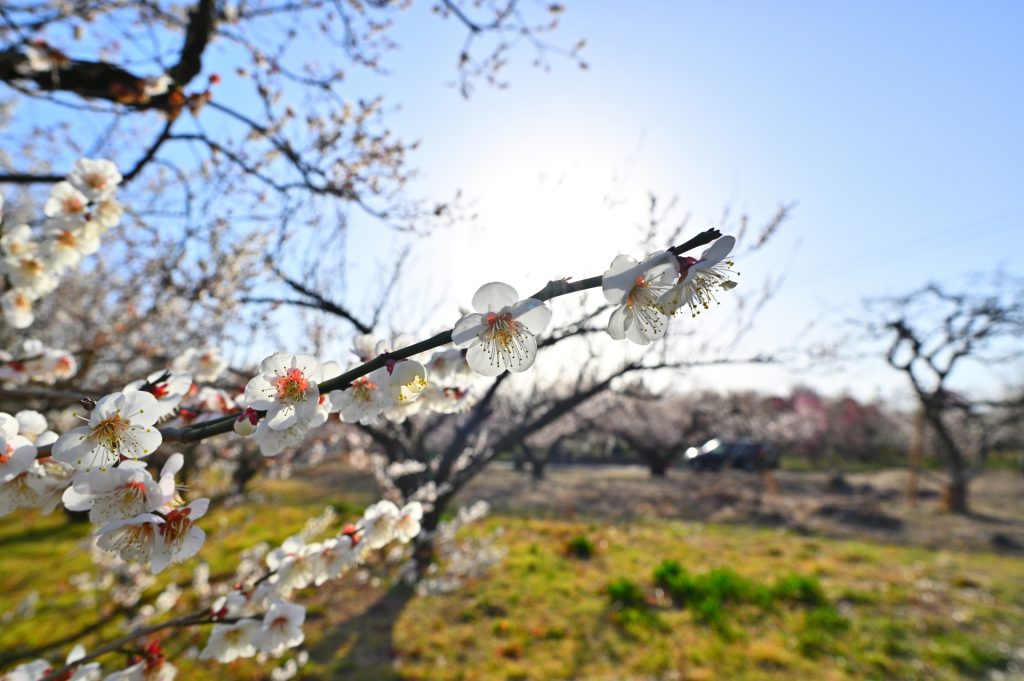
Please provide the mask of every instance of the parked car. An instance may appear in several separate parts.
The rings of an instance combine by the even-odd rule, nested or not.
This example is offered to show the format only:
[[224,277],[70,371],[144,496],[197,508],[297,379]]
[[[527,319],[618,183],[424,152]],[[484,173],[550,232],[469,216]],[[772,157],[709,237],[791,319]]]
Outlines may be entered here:
[[716,438],[710,440],[700,447],[690,447],[685,451],[684,465],[699,470],[718,470],[724,467],[737,468],[747,470],[761,470],[765,468],[773,469],[778,467],[778,452],[771,443],[749,440],[727,441]]

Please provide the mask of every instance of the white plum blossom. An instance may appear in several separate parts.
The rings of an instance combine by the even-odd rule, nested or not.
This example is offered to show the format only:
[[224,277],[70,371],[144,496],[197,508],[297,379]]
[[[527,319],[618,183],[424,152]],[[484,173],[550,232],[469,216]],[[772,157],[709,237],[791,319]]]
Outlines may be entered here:
[[0,517],[7,515],[21,508],[32,508],[36,506],[38,497],[34,489],[29,483],[31,474],[29,470],[15,476],[9,481],[0,483]]
[[175,454],[168,460],[159,483],[152,478],[143,462],[131,460],[121,462],[117,467],[102,471],[85,471],[76,475],[72,486],[65,490],[62,497],[65,507],[72,511],[90,511],[89,518],[92,523],[102,524],[115,520],[133,517],[143,513],[155,511],[173,499],[175,488],[173,471],[180,469],[183,459],[182,454]]
[[224,664],[232,662],[239,658],[253,657],[257,651],[254,640],[261,627],[261,623],[257,620],[248,618],[239,620],[232,624],[214,624],[207,644],[198,657],[203,660],[212,659]]
[[0,247],[3,251],[4,255],[14,258],[31,256],[37,252],[39,246],[37,242],[33,240],[30,226],[25,224],[8,227],[5,224],[3,232],[0,236]]
[[29,439],[21,435],[8,436],[0,433],[0,483],[8,483],[32,468],[37,452],[36,448]]
[[192,384],[192,376],[187,372],[161,370],[152,373],[143,380],[132,381],[122,390],[126,393],[142,391],[153,395],[157,401],[158,421],[172,415],[183,399],[190,391]]
[[45,416],[34,410],[23,410],[16,413],[14,417],[18,425],[18,433],[24,436],[34,443],[43,433],[47,432],[48,426]]
[[390,383],[390,378],[385,367],[381,367],[360,378],[355,379],[347,389],[330,391],[330,399],[337,408],[343,421],[347,423],[370,423],[377,419],[382,412],[392,404],[387,388]]
[[211,346],[201,350],[190,348],[186,350],[174,361],[173,368],[177,371],[190,373],[196,382],[207,383],[216,381],[228,367],[227,361],[221,357],[219,348]]
[[305,544],[300,537],[290,537],[278,548],[268,553],[266,558],[267,566],[276,573],[275,587],[280,595],[287,596],[295,589],[301,589],[319,580],[321,584],[326,577],[327,567],[322,556],[322,545],[319,543]]
[[[50,513],[60,502],[63,491],[70,485],[75,471],[73,467],[55,460],[51,457],[46,457],[35,461],[32,467],[24,478],[25,484],[33,496],[28,506],[41,509],[44,514]],[[18,477],[12,484],[23,478]]]
[[505,283],[493,282],[483,285],[474,295],[472,303],[476,312],[465,316],[458,321],[452,332],[452,342],[458,348],[467,348],[466,360],[469,366],[478,373],[487,376],[496,376],[504,371],[521,372],[530,368],[535,361],[537,346],[536,336],[544,331],[551,319],[551,312],[542,301],[535,299],[520,300],[515,289]]
[[367,508],[364,513],[361,524],[364,535],[362,540],[368,549],[379,549],[391,541],[395,535],[395,526],[399,519],[399,510],[395,504],[388,500],[382,500]]
[[318,383],[321,379],[322,371],[319,361],[311,355],[295,355],[278,352],[261,361],[260,374],[250,380],[245,389],[245,397],[249,407],[267,412],[263,422],[272,430],[283,430],[311,417],[317,406],[319,396]]
[[107,523],[97,531],[97,545],[101,548],[116,554],[124,561],[144,564],[148,564],[153,560],[155,547],[160,535],[160,527],[164,522],[163,517],[150,513],[143,513],[131,518],[116,520]]
[[2,262],[2,269],[7,276],[12,286],[24,289],[29,294],[37,296],[43,296],[53,291],[59,283],[57,272],[40,257],[29,255],[23,256],[6,256]]
[[413,360],[403,360],[396,363],[390,373],[388,387],[391,400],[398,405],[403,405],[416,401],[428,384],[426,377],[426,370],[420,362]]
[[287,428],[278,430],[269,427],[266,418],[260,420],[254,432],[251,437],[259,446],[262,454],[268,457],[275,456],[284,450],[299,446],[304,440],[309,430],[313,414]]
[[715,289],[730,290],[738,284],[730,278],[734,273],[732,269],[734,262],[725,260],[735,246],[736,238],[726,235],[717,240],[697,259],[686,257],[680,257],[680,271],[678,283],[662,295],[659,302],[666,314],[671,315],[684,305],[690,307],[691,315],[695,317],[702,309],[707,310],[712,301],[716,301]]
[[464,352],[457,347],[437,352],[431,357],[427,365],[431,381],[447,384],[451,382],[457,383],[466,381],[472,378],[472,371],[467,364]]
[[113,162],[105,159],[92,159],[82,158],[77,161],[68,177],[68,181],[91,201],[98,201],[109,197],[115,190],[122,180],[122,176]]
[[277,657],[287,649],[300,645],[304,639],[304,634],[302,628],[306,613],[303,606],[279,599],[272,602],[264,617],[262,626],[254,637],[254,644],[261,651]]
[[373,334],[358,334],[353,338],[352,351],[362,364],[367,362],[378,354],[376,350],[378,340]]
[[86,222],[89,199],[70,182],[63,181],[54,185],[49,198],[44,205],[44,214],[56,223],[76,227],[80,226]]
[[659,299],[674,283],[678,276],[679,266],[676,258],[669,250],[649,254],[641,263],[626,255],[617,256],[602,277],[602,289],[608,302],[617,306],[609,319],[608,332],[616,341],[626,338],[643,346],[663,336],[667,328],[668,318],[661,306]]
[[77,265],[85,256],[94,254],[99,250],[100,244],[99,227],[94,223],[90,222],[78,227],[73,228],[59,224],[50,230],[49,237],[43,250],[44,256],[58,269],[63,270]]
[[11,288],[0,297],[0,304],[2,308],[4,323],[14,329],[23,329],[31,326],[35,319],[33,305],[36,295],[28,289],[22,288]]
[[31,662],[20,665],[7,672],[0,680],[5,681],[40,681],[46,677],[53,669],[51,664],[47,660],[38,659]]
[[167,511],[165,515],[165,522],[159,526],[152,559],[152,569],[154,574],[159,573],[170,564],[183,562],[196,554],[205,540],[205,532],[193,523],[204,516],[208,509],[209,499],[196,499],[186,506]]
[[238,590],[233,590],[227,594],[218,598],[211,607],[211,613],[214,618],[237,617],[242,613],[248,601],[246,594]]
[[101,398],[90,413],[88,425],[74,428],[64,433],[53,445],[52,454],[54,458],[83,470],[108,467],[118,462],[120,458],[142,458],[152,453],[162,443],[162,436],[159,430],[153,427],[160,413],[156,398],[148,392],[123,393],[118,391]]
[[100,201],[95,205],[91,215],[92,220],[98,224],[103,232],[119,224],[123,215],[124,207],[114,198],[107,198]]
[[[100,664],[95,662],[74,666],[75,662],[85,657],[85,648],[81,645],[77,645],[69,652],[64,665],[69,667],[68,672],[57,677],[61,681],[97,681],[101,676]],[[0,681],[40,681],[55,672],[54,666],[45,660],[39,659],[26,664],[20,665],[1,677]]]
[[394,527],[394,537],[401,543],[407,543],[417,536],[420,532],[421,526],[420,522],[423,515],[423,508],[421,503],[416,500],[407,504],[399,511],[397,520]]
[[352,538],[346,535],[341,535],[336,538],[330,538],[323,541],[321,555],[325,568],[317,577],[313,584],[318,586],[328,579],[335,578],[358,563],[360,555]]

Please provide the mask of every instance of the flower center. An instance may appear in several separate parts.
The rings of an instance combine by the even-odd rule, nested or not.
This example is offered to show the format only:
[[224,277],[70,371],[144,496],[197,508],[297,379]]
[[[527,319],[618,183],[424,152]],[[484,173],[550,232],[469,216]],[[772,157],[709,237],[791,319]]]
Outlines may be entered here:
[[92,173],[87,175],[85,179],[87,184],[92,188],[97,190],[101,190],[105,188],[107,184],[105,176],[99,173]]
[[64,230],[56,237],[56,242],[62,246],[69,248],[76,248],[78,241],[74,234],[68,230]]
[[13,454],[13,448],[11,444],[7,444],[5,453],[0,456],[0,465],[7,463],[10,459]]
[[63,206],[66,212],[69,213],[78,213],[83,211],[85,205],[79,197],[75,196],[70,196],[65,199]]
[[166,543],[173,544],[179,548],[189,530],[193,524],[189,517],[191,509],[186,507],[181,509],[176,509],[167,513],[165,521],[160,527],[160,532],[163,536]]
[[33,258],[22,259],[20,263],[20,268],[26,276],[38,276],[42,274],[44,270],[42,263],[38,260]]
[[115,414],[99,422],[93,429],[87,438],[93,441],[101,444],[111,450],[118,449],[123,441],[131,426],[130,421],[119,414]]
[[485,351],[491,364],[495,366],[503,364],[508,368],[515,362],[521,364],[529,358],[531,353],[531,348],[527,345],[526,340],[532,337],[532,333],[524,325],[513,318],[510,312],[497,313],[489,312],[485,317],[487,328],[481,336]]
[[379,387],[375,383],[364,377],[354,380],[349,390],[352,390],[354,398],[363,402],[370,402],[373,397],[373,392]]
[[143,524],[129,526],[123,530],[120,537],[111,546],[125,559],[134,562],[145,562],[149,557],[149,552],[155,537],[154,529],[152,523],[141,523]]
[[301,370],[294,368],[287,371],[287,373],[277,379],[277,399],[283,401],[297,402],[305,399],[305,394],[309,386],[309,382],[305,379]]
[[31,310],[31,299],[20,290],[15,294],[15,306],[20,310],[26,311]]

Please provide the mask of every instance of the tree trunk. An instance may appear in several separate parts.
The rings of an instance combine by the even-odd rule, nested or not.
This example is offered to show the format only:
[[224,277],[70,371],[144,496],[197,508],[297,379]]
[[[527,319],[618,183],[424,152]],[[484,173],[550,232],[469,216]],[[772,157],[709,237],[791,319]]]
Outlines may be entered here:
[[538,481],[545,479],[545,462],[540,459],[533,459],[531,463],[531,476],[533,480]]
[[925,414],[922,408],[915,417],[914,430],[909,452],[909,468],[906,491],[908,503],[912,506],[916,506],[917,502],[919,474],[923,457],[925,430]]
[[648,464],[651,477],[660,478],[665,478],[667,474],[667,470],[669,466],[670,460],[669,458],[662,459],[656,456],[648,457]]
[[417,579],[424,578],[431,564],[435,562],[436,556],[435,533],[441,519],[441,511],[446,505],[447,500],[441,503],[435,503],[434,509],[426,513],[422,519],[420,532],[414,541],[412,558],[414,563],[415,572]]
[[969,513],[968,500],[968,485],[966,479],[952,479],[942,494],[941,501],[943,510],[953,513],[961,514],[965,514]]

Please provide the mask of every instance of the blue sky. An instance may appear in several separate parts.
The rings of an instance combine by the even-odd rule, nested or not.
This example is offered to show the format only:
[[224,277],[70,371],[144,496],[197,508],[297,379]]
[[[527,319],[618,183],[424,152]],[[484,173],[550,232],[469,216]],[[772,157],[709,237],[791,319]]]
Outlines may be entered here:
[[[372,83],[403,108],[393,120],[398,133],[424,142],[413,160],[423,173],[417,188],[443,196],[460,187],[481,214],[476,227],[437,235],[419,249],[434,276],[420,275],[431,294],[465,303],[482,280],[503,279],[525,290],[550,277],[600,273],[616,253],[636,251],[634,223],[642,219],[645,192],[678,197],[698,228],[715,225],[726,203],[762,222],[781,201],[799,201],[794,217],[767,255],[741,270],[751,283],[766,269],[786,268],[788,280],[761,324],[757,340],[766,347],[786,346],[813,320],[826,331],[860,311],[863,298],[905,292],[930,280],[957,283],[965,275],[998,267],[1024,274],[1024,83],[1019,70],[1024,61],[1024,3],[571,2],[555,40],[587,39],[588,72],[554,57],[550,74],[530,67],[529,49],[515,52],[507,91],[480,87],[468,102],[449,86],[462,33],[415,8],[399,22],[395,36],[403,47],[385,60],[393,75]],[[888,393],[902,384],[879,363],[838,374],[811,375],[777,371],[716,374],[729,384],[777,385],[799,381],[865,394]],[[976,366],[960,377],[964,384],[992,389],[1024,378],[1019,372],[997,377]],[[349,245],[354,253],[373,252],[377,230],[354,230]],[[618,201],[611,208],[602,198],[610,191]]]

